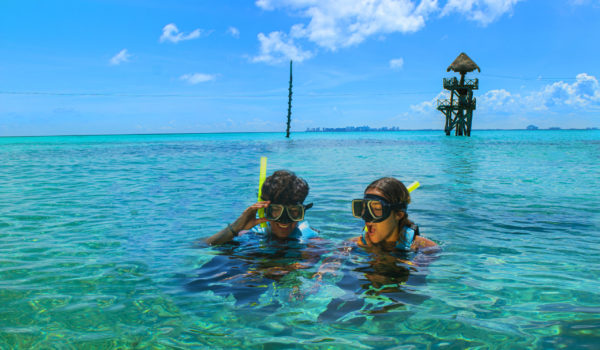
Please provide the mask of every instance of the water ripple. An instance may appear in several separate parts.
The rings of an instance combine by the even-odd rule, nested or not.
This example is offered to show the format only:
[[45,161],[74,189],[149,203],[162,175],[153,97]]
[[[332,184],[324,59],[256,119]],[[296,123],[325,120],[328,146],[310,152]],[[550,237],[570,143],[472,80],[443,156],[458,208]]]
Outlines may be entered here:
[[[481,132],[470,138],[446,137],[438,132],[298,134],[286,141],[278,134],[163,135],[18,138],[0,138],[0,348],[206,348],[210,347],[407,348],[443,347],[458,348],[552,348],[557,346],[593,348],[599,341],[600,239],[599,132]],[[379,176],[395,176],[407,183],[417,180],[423,185],[413,193],[408,215],[420,225],[423,233],[440,244],[444,251],[418,267],[398,266],[374,271],[368,256],[358,251],[345,256],[337,274],[317,284],[312,277],[321,261],[310,261],[306,268],[283,276],[273,273],[273,264],[290,264],[290,260],[262,256],[266,252],[247,248],[225,258],[209,247],[194,248],[194,242],[219,230],[256,200],[259,156],[269,157],[269,172],[286,167],[308,180],[311,190],[307,200],[316,204],[306,213],[312,225],[320,230],[324,241],[311,254],[321,259],[337,255],[344,241],[359,234],[363,223],[350,215],[349,200],[361,197],[365,186]],[[264,274],[236,278],[237,284],[216,282],[231,270],[246,274],[248,265]],[[193,279],[215,288],[192,292],[186,285]]]

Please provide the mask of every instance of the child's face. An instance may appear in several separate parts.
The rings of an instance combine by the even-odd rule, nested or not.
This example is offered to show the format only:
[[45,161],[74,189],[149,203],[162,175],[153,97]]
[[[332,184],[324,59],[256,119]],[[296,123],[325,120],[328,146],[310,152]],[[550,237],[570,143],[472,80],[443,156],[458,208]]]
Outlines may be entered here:
[[271,233],[278,238],[286,238],[293,232],[297,225],[297,222],[287,223],[282,223],[275,221],[270,221],[271,229]]
[[[399,220],[402,218],[403,213],[396,211],[392,211],[392,213],[384,220],[378,223],[368,222],[365,223],[367,228],[367,234],[370,241],[375,244],[379,243],[384,240],[391,241],[397,240]],[[370,189],[365,192],[365,194],[370,194],[385,197],[383,193],[377,189]]]

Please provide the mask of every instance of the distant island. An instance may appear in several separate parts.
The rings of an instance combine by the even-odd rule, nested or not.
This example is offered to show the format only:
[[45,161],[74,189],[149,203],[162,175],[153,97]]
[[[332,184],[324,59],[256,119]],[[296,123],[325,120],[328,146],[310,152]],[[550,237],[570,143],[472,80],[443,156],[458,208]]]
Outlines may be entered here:
[[380,131],[401,131],[400,127],[390,127],[372,128],[368,126],[348,126],[341,128],[324,128],[326,127],[320,128],[321,127],[313,128],[307,128],[305,132],[357,132]]
[[[305,132],[367,132],[390,131],[416,131],[414,130],[402,129],[398,127],[388,127],[374,128],[367,126],[345,126],[347,127],[335,128],[318,127],[316,128],[307,128]],[[535,125],[528,125],[524,130],[564,130],[559,127],[550,127],[546,129],[541,129]],[[598,130],[598,127],[589,127],[585,128],[575,128],[563,129],[566,130]],[[475,129],[478,130],[523,130],[521,129]],[[433,131],[439,129],[418,129],[421,131]]]
[[[588,127],[584,128],[574,128],[564,129],[567,130],[598,130],[598,127]],[[526,128],[526,130],[542,130],[544,129],[540,129],[535,125],[528,125]],[[549,128],[545,130],[564,130],[560,127],[549,127]]]

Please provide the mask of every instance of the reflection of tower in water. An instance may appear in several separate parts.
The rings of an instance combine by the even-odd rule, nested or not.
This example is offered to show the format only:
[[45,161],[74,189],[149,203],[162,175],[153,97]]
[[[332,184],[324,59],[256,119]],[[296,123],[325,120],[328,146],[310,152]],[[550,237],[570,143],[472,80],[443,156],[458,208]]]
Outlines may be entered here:
[[483,155],[478,145],[481,145],[478,139],[463,139],[443,138],[442,143],[445,154],[442,161],[443,166],[442,170],[445,177],[445,183],[455,185],[459,185],[461,191],[468,191],[472,190],[472,184],[479,180],[474,176],[478,171]]
[[478,79],[465,79],[466,73],[476,70],[480,71],[480,68],[465,53],[461,53],[446,70],[460,73],[460,81],[455,77],[443,79],[443,88],[450,91],[450,99],[437,100],[437,109],[441,111],[446,117],[444,131],[449,136],[453,128],[456,136],[470,136],[473,113],[476,107],[476,100],[473,96],[473,90],[478,90]]

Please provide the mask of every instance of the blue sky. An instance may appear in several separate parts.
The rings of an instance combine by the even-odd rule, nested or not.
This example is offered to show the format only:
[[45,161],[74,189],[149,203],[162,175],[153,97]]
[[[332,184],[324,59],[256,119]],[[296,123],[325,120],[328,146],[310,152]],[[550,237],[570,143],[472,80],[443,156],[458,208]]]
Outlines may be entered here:
[[531,123],[543,127],[581,128],[600,125],[600,45],[596,44],[600,33],[600,0],[370,0],[260,0],[256,1],[112,0],[63,1],[1,0],[0,13],[0,136],[27,135],[274,131],[285,131],[290,58],[294,60],[294,89],[292,131],[304,131],[307,127],[396,126],[405,129],[442,129],[443,115],[435,109],[435,99],[443,97],[442,78],[452,76],[445,68],[464,50],[482,69],[467,76],[480,79],[473,128],[524,128]]

